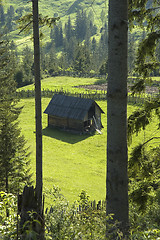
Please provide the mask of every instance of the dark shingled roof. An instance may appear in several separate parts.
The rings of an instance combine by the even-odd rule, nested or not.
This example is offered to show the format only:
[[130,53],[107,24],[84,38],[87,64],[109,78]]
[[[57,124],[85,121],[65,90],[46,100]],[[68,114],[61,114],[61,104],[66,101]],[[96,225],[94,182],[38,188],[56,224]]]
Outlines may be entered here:
[[103,113],[104,113],[102,109],[94,102],[94,100],[76,97],[74,97],[62,95],[55,94],[51,100],[49,104],[44,112],[45,113],[52,116],[56,116],[61,117],[75,119],[79,120],[83,120],[89,109],[92,105],[93,103],[97,105],[101,111]]

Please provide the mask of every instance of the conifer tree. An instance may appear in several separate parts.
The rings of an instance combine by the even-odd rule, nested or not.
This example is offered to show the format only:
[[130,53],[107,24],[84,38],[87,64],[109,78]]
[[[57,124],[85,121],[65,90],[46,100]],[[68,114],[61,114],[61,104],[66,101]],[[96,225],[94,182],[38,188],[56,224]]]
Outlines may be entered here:
[[93,37],[91,44],[91,51],[94,53],[96,51],[97,43],[95,37]]
[[89,72],[90,68],[90,64],[91,60],[90,57],[90,53],[86,45],[78,45],[76,50],[75,51],[75,56],[73,62],[73,69],[78,72],[80,73],[84,73]]
[[65,33],[67,41],[71,40],[70,39],[73,35],[73,27],[72,26],[70,17],[69,16],[68,21],[65,25]]
[[14,21],[13,23],[14,15],[14,8],[12,5],[8,8],[7,12],[6,21],[6,25],[8,29],[8,31],[12,31],[13,29]]
[[54,28],[55,29],[51,30],[51,34],[50,35],[52,40],[53,38],[55,45],[56,48],[64,46],[63,45],[63,34],[61,21],[58,25],[54,26]]
[[99,54],[102,62],[104,59],[106,59],[106,55],[108,55],[107,51],[108,47],[108,28],[106,22],[103,29],[102,28],[101,37],[99,43]]
[[33,53],[31,49],[27,46],[23,49],[22,65],[21,63],[21,66],[23,74],[23,85],[25,85],[33,83]]
[[127,139],[127,73],[128,75],[127,66],[127,57],[128,53],[127,51],[128,21],[128,0],[121,0],[117,2],[116,0],[109,0],[109,31],[108,54],[108,80],[107,103],[107,197],[106,195],[107,203],[106,208],[107,214],[114,213],[114,218],[120,222],[123,233],[126,234],[129,222],[129,218],[128,197],[128,183],[127,166],[128,162]]
[[75,54],[77,46],[77,43],[78,45],[76,37],[73,36],[73,38],[72,36],[68,42],[65,38],[64,43],[64,50],[67,56],[68,62],[71,62],[75,56],[76,52]]
[[0,24],[1,26],[5,24],[5,17],[3,5],[0,4]]
[[9,46],[5,40],[4,41],[1,35],[0,48],[0,188],[7,192],[16,193],[22,190],[23,186],[31,183],[31,176],[29,173],[29,169],[28,150],[25,146],[26,143],[23,136],[21,134],[18,124],[17,120],[22,109],[16,106],[18,101],[16,97],[16,84],[13,78],[12,70],[13,68],[10,61],[10,53]]
[[85,11],[81,10],[82,11],[78,11],[76,17],[75,33],[77,38],[77,40],[81,40],[85,39],[85,37],[87,29],[87,25],[88,23],[86,13]]
[[[159,43],[160,35],[160,29],[159,27],[160,17],[158,9],[159,9],[159,0],[151,1],[137,1],[133,0],[129,2],[129,8],[130,28],[132,29],[135,24],[142,28],[142,34],[143,32],[142,40],[139,44],[136,56],[135,69],[137,77],[136,82],[131,89],[133,94],[140,93],[145,90],[146,82],[151,81],[151,76],[156,69],[160,69],[159,68],[160,63],[156,53],[155,55],[156,48]],[[134,184],[134,188],[131,187],[130,194],[130,200],[138,205],[139,211],[144,211],[149,205],[154,204],[155,193],[160,186],[159,181],[159,148],[149,148],[149,151],[146,147],[147,144],[151,144],[153,140],[159,138],[154,136],[144,141],[134,148],[131,154],[131,158],[129,160],[129,165],[130,187]],[[159,95],[150,101],[146,101],[141,108],[131,114],[128,119],[128,140],[131,144],[133,134],[138,134],[148,126],[153,120],[153,116],[157,115],[157,128],[159,131],[160,121],[160,102]],[[147,35],[144,30],[144,29],[147,29]]]

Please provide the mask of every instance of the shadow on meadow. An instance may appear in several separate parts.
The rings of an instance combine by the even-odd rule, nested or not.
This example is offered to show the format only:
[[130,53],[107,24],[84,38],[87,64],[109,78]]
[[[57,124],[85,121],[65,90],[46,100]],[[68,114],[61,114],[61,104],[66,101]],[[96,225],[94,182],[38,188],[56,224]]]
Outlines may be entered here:
[[49,137],[54,138],[61,141],[66,142],[70,144],[74,144],[76,143],[84,140],[93,135],[91,134],[81,134],[77,132],[75,132],[65,131],[61,129],[55,128],[54,128],[47,127],[43,129],[42,132],[43,135]]

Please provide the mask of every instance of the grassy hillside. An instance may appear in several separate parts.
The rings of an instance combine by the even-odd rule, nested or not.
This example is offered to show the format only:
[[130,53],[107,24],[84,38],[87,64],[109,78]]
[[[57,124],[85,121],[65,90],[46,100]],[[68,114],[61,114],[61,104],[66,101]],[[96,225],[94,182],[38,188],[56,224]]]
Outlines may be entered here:
[[[102,114],[102,122],[104,126],[103,133],[102,135],[97,134],[93,135],[77,135],[62,131],[48,128],[47,125],[47,114],[42,114],[43,134],[43,165],[44,189],[50,189],[54,185],[59,186],[62,190],[62,192],[68,200],[73,201],[75,200],[82,189],[87,191],[91,198],[97,200],[105,198],[106,165],[106,141],[107,137],[106,135],[107,117],[106,113],[107,107],[107,103],[104,101],[99,101],[98,103],[105,113],[106,114]],[[31,166],[33,174],[33,179],[35,179],[35,113],[34,98],[22,99],[19,104],[24,107],[19,119],[22,131],[30,147],[31,155]],[[75,80],[82,85],[89,81],[89,79],[76,79],[69,78],[65,78],[53,78],[45,79],[42,83],[42,87],[53,89],[56,83],[58,89],[61,85],[66,86],[66,81],[68,89],[72,89],[72,86],[75,86]],[[157,119],[143,132],[140,135],[133,138],[133,143],[129,148],[129,153],[138,142],[144,141],[155,134]],[[50,100],[49,98],[42,98],[42,107],[44,112]],[[128,107],[128,116],[138,107],[130,105]],[[90,81],[95,82],[95,79],[90,79]],[[159,132],[156,132],[156,136],[159,136]]]
[[[90,0],[67,0],[69,1],[61,0],[54,0],[56,1],[50,0],[46,1],[44,0],[40,0],[39,3],[39,12],[43,14],[44,15],[48,15],[49,17],[53,17],[53,16],[56,12],[60,18],[61,17],[63,21],[64,18],[68,16],[76,13],[78,8],[83,8],[88,11],[92,10],[91,9],[95,12],[95,16],[99,19],[101,10],[104,9],[107,13],[108,5],[108,0],[105,1],[101,0],[92,1]],[[3,0],[4,6],[6,10],[11,4],[15,9],[15,10],[22,7],[24,8],[24,11],[31,9],[31,2],[30,2],[27,0]]]
[[[92,11],[94,15],[94,19],[97,26],[102,27],[101,14],[102,8],[106,12],[106,16],[108,12],[108,0],[106,1],[98,0],[94,1],[88,0],[67,0],[69,1],[62,0],[54,1],[50,0],[46,1],[45,0],[41,0],[40,2],[39,0],[39,11],[43,16],[47,16],[51,17],[55,16],[59,16],[63,26],[64,26],[69,16],[71,17],[71,21],[74,22],[75,16],[76,13],[78,8],[82,8],[86,10],[88,13]],[[18,10],[22,10],[24,16],[32,11],[32,6],[31,1],[25,0],[3,0],[3,2],[4,8],[6,13],[8,9],[11,5],[13,6],[17,16],[18,16],[17,12]],[[14,40],[16,45],[18,46],[20,50],[27,45],[32,46],[32,40],[31,42],[27,35],[26,37],[22,32],[19,36],[18,24],[10,34],[10,39]],[[47,28],[49,27],[42,27],[41,30],[45,36],[43,41],[42,42],[43,44],[47,41],[49,40],[49,33],[50,29]]]

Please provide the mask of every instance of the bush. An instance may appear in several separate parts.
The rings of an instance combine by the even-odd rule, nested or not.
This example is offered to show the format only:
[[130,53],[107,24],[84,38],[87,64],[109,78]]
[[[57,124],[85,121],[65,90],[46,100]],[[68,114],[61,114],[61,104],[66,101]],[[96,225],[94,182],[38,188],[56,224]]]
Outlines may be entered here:
[[17,231],[17,203],[16,205],[17,200],[15,196],[12,194],[8,194],[4,192],[0,192],[0,239],[10,240],[15,239],[16,239]]
[[[46,215],[46,223],[47,231],[46,235],[47,239],[53,239],[62,240],[66,239],[70,240],[79,239],[89,239],[94,240],[101,239],[106,239],[106,221],[112,217],[106,218],[106,214],[105,209],[100,208],[97,210],[92,207],[88,196],[84,190],[80,193],[78,201],[73,204],[71,206],[60,192],[58,188],[54,187],[52,191],[49,192],[49,194],[52,199],[53,203],[49,210],[47,208]],[[107,228],[108,226],[108,233],[107,240],[112,239],[113,235],[118,232],[116,225],[108,223]],[[110,232],[113,233],[109,233],[111,228],[115,230]]]

